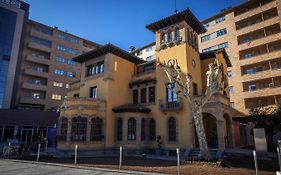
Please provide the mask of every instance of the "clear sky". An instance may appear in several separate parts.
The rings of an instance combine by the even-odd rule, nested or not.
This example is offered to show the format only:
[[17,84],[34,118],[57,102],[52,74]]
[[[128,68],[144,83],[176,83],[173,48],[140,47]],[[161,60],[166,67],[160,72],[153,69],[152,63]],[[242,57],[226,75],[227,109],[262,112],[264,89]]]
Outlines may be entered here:
[[[145,28],[146,25],[156,21],[172,14],[175,8],[174,0],[26,0],[24,1],[30,4],[30,19],[52,26],[57,26],[62,30],[67,30],[71,33],[98,43],[103,44],[110,42],[126,50],[132,45],[140,47],[154,41],[155,37],[153,33],[149,31]],[[199,20],[205,19],[217,13],[221,10],[230,6],[234,6],[246,0],[177,0],[177,10],[183,10],[186,8],[190,8],[191,10]]]

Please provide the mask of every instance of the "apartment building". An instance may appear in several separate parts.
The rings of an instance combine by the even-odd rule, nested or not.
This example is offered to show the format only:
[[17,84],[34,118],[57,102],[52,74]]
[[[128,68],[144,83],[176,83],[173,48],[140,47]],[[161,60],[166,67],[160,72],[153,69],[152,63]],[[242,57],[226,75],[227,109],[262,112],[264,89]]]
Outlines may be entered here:
[[132,51],[131,53],[140,58],[144,60],[149,61],[155,60],[155,51],[156,49],[155,42],[153,42],[151,43],[146,45],[142,47]]
[[56,110],[65,98],[70,85],[69,84],[80,79],[81,65],[71,60],[72,58],[99,47],[99,45],[95,43],[76,36],[71,34],[66,31],[59,30],[57,27],[51,27],[29,19],[25,35],[24,47],[22,57],[21,65],[19,71],[19,79],[14,107],[14,108],[19,109],[55,110]]
[[199,36],[199,46],[200,52],[207,52],[223,48],[225,48],[233,67],[228,68],[230,100],[230,105],[241,112],[248,113],[250,109],[262,106],[273,106],[281,104],[281,35],[280,31],[281,13],[281,0],[251,0],[231,8],[226,9],[202,22],[207,29],[207,32]]
[[0,27],[0,109],[4,108],[9,109],[15,99],[14,93],[16,89],[18,76],[18,69],[21,58],[21,53],[23,45],[24,36],[26,24],[28,19],[29,9],[29,5],[23,2],[15,0],[11,0],[7,1],[2,0],[0,3],[0,20],[1,18]]

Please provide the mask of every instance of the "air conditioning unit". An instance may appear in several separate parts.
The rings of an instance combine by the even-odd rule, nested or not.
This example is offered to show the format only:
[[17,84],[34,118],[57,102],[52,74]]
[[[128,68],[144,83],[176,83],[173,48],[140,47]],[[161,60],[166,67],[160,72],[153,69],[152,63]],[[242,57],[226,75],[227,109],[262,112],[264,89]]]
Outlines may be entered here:
[[274,87],[274,83],[269,83],[269,87],[271,88]]

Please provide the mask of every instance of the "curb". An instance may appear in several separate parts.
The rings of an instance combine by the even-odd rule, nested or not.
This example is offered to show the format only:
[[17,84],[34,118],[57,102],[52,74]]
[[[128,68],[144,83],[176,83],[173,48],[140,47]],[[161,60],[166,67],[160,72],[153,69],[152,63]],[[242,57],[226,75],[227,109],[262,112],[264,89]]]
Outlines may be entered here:
[[32,164],[36,164],[52,166],[64,167],[68,168],[72,168],[86,170],[94,170],[106,172],[119,173],[123,173],[135,175],[166,175],[164,174],[156,173],[144,172],[136,171],[118,170],[111,169],[99,168],[84,166],[74,165],[70,165],[54,163],[43,162],[29,161],[24,160],[6,159],[0,159],[0,161],[3,160],[12,162],[27,163]]

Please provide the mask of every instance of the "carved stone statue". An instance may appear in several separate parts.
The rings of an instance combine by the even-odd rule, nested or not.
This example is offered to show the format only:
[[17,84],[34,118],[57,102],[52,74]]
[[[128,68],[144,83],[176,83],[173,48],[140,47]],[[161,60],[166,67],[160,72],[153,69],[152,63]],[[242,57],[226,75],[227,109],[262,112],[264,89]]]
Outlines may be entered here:
[[[199,97],[194,97],[191,90],[192,78],[189,74],[186,77],[186,82],[183,82],[182,73],[178,64],[177,61],[170,59],[166,65],[165,61],[163,65],[158,59],[158,66],[164,69],[166,74],[169,79],[169,83],[175,84],[178,89],[176,94],[182,94],[190,102],[192,107],[191,112],[192,110],[192,115],[195,125],[197,135],[200,148],[200,152],[199,157],[207,160],[210,158],[208,148],[205,131],[204,129],[202,113],[202,109],[204,105],[210,98],[214,93],[220,90],[223,83],[222,80],[224,79],[222,71],[222,67],[217,58],[214,63],[209,64],[209,69],[206,73],[207,77],[207,88],[205,94]],[[217,86],[220,85],[220,87]]]

